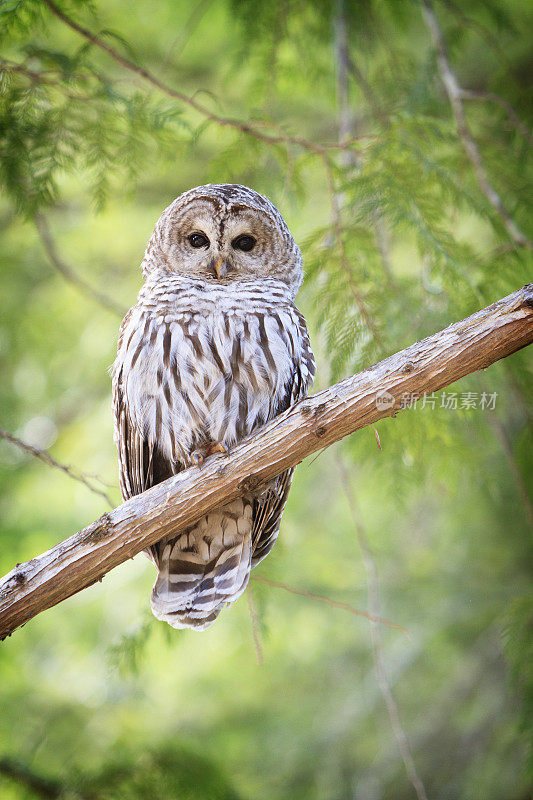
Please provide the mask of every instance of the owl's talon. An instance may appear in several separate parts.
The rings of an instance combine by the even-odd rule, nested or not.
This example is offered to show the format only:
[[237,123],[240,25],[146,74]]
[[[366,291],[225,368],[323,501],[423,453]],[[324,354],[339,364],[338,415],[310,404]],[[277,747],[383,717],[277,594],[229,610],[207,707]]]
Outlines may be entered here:
[[230,450],[229,445],[219,442],[213,442],[208,448],[205,455],[212,455],[216,453],[220,453],[229,456]]
[[197,451],[196,451],[191,454],[190,458],[192,463],[199,468],[203,465],[204,459],[204,457]]

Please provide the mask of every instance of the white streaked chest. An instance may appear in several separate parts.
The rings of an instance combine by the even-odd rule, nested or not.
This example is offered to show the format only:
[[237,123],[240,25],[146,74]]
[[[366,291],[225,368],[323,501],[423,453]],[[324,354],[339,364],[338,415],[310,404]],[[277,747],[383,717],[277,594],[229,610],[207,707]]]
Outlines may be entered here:
[[280,404],[292,382],[296,363],[301,359],[301,334],[294,308],[289,305],[249,307],[245,309],[217,310],[212,304],[204,311],[168,309],[162,314],[142,306],[136,307],[125,329],[115,368],[122,371],[121,383],[130,419],[149,441],[155,442],[164,455],[175,461],[186,461],[189,454],[210,440],[231,446],[277,413]]

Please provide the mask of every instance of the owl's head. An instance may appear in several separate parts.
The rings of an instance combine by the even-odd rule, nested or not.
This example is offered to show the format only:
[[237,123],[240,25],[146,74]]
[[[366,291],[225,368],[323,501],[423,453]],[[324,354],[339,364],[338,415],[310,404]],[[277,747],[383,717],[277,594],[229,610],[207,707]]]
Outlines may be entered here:
[[302,260],[300,251],[280,213],[267,198],[244,186],[231,184],[210,184],[194,188],[180,195],[161,215],[147,248],[142,266],[145,277],[153,277],[154,273],[192,278],[208,282],[230,285],[236,281],[272,278],[285,283],[294,297],[302,281]]

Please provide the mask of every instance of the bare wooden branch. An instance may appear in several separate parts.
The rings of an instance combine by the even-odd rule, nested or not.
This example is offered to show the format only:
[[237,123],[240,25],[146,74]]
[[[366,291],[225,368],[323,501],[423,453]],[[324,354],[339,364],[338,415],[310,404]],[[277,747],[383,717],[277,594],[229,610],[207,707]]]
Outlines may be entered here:
[[447,93],[455,120],[457,131],[466,153],[472,164],[480,189],[502,220],[512,240],[518,245],[533,249],[533,243],[519,228],[512,218],[500,197],[490,182],[480,153],[467,122],[462,101],[464,95],[450,64],[443,35],[434,12],[431,0],[422,0],[422,11],[427,26],[434,41],[441,78]]
[[368,369],[302,401],[273,420],[234,449],[230,456],[216,455],[207,459],[201,468],[190,468],[124,503],[50,550],[26,563],[17,565],[0,583],[0,637],[4,638],[37,614],[102,579],[107,572],[167,535],[175,535],[215,508],[267,483],[283,471],[300,463],[305,457],[382,418],[396,415],[407,395],[432,393],[475,371],[483,369],[533,342],[533,285],[528,285],[488,307],[384,360]]

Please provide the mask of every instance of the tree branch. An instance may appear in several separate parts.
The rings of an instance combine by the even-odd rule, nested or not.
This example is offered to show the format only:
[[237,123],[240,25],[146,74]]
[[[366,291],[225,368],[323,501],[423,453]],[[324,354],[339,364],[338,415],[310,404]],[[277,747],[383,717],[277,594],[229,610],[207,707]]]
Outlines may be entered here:
[[436,392],[466,375],[484,368],[533,342],[533,288],[532,284],[363,371],[298,403],[238,445],[230,456],[216,455],[207,459],[201,468],[190,468],[134,497],[45,553],[17,567],[0,582],[0,638],[4,638],[33,617],[99,580],[110,570],[166,536],[175,535],[210,511],[264,485],[285,470],[298,464],[307,456],[384,417],[395,416],[406,395]]
[[489,411],[488,421],[500,443],[510,471],[513,477],[524,508],[526,519],[533,533],[533,505],[530,498],[527,485],[520,470],[513,452],[512,444],[509,436],[504,426],[499,418],[491,411]]
[[317,144],[301,137],[287,135],[282,132],[276,135],[261,132],[260,127],[276,128],[276,124],[263,121],[245,122],[217,115],[195,99],[177,90],[165,83],[152,73],[124,56],[105,41],[76,22],[65,13],[51,0],[44,0],[45,4],[54,15],[72,30],[96,47],[108,54],[112,59],[126,69],[168,96],[188,106],[206,118],[222,127],[227,127],[253,137],[268,144],[283,144],[288,142],[301,148],[322,156],[327,149],[336,150],[350,149],[354,144],[356,140],[346,141],[341,144],[333,143]]
[[[0,437],[17,447],[21,450],[35,457],[44,463],[63,472],[73,479],[83,484],[92,492],[104,498],[108,505],[113,509],[113,504],[108,494],[94,486],[88,478],[92,477],[80,471],[56,461],[47,451],[36,447],[12,435],[0,427]],[[102,483],[104,483],[97,476],[93,476]]]
[[252,588],[250,583],[247,588],[246,595],[252,628],[252,632],[257,664],[259,666],[263,666],[263,652],[261,636],[258,617],[252,592]]
[[491,92],[478,91],[461,89],[460,95],[462,99],[469,100],[475,100],[491,102],[498,105],[505,113],[509,121],[527,142],[530,147],[533,148],[533,135],[517,113],[514,108],[506,99],[495,93]]
[[286,583],[272,580],[260,575],[252,575],[253,580],[275,588],[279,588],[296,595],[305,597],[332,607],[346,611],[354,615],[363,617],[376,624],[382,624],[392,629],[396,629],[402,632],[404,635],[409,636],[407,629],[400,625],[389,620],[366,611],[358,609],[347,603],[335,600],[327,596],[310,592],[305,589],[299,589]]
[[472,164],[477,180],[480,189],[502,220],[512,240],[518,245],[533,249],[533,243],[518,227],[505,207],[499,195],[490,182],[478,148],[467,123],[462,102],[463,90],[451,68],[443,36],[432,6],[431,0],[422,0],[422,11],[427,26],[434,41],[441,78],[447,93],[455,120],[458,135],[463,145],[465,151]]
[[453,16],[458,20],[461,28],[474,30],[478,35],[498,56],[502,64],[512,76],[515,81],[520,85],[522,84],[522,76],[518,75],[505,47],[502,43],[504,41],[502,36],[502,41],[485,25],[478,20],[465,14],[462,8],[456,4],[453,0],[443,0],[444,4]]
[[[363,558],[363,562],[367,576],[368,616],[371,623],[371,635],[376,678],[384,699],[391,725],[407,775],[416,793],[418,800],[427,800],[425,788],[415,766],[406,734],[402,725],[398,707],[393,695],[386,673],[381,635],[379,628],[379,583],[377,567],[355,502],[354,494],[350,489],[347,471],[341,456],[337,460],[341,480],[352,516],[357,537]],[[362,88],[374,118],[386,125],[386,121],[361,70],[350,58],[347,43],[348,39],[347,32],[348,27],[344,0],[338,0],[336,24],[339,80],[339,102],[341,109],[341,120],[340,133],[342,138],[343,125],[347,133],[352,133],[351,124],[353,117],[349,112],[348,97],[348,73],[350,72]],[[375,199],[373,218],[376,243],[381,258],[383,270],[390,284],[393,282],[390,264],[387,232],[379,210],[379,200]],[[374,428],[380,449],[379,435]],[[350,153],[344,154],[349,158]],[[354,156],[353,163],[357,163]]]
[[14,759],[4,757],[0,759],[0,774],[26,787],[39,797],[45,798],[48,800],[56,800],[63,796],[64,788],[61,784],[51,779],[42,776],[35,773],[27,767]]
[[338,459],[338,464],[341,482],[351,514],[357,539],[362,555],[363,564],[367,577],[367,584],[368,606],[374,618],[371,622],[371,635],[373,650],[373,657],[378,684],[385,703],[393,732],[408,778],[414,789],[418,800],[428,800],[426,790],[417,770],[406,733],[402,723],[397,702],[394,696],[386,670],[381,633],[376,620],[380,608],[379,595],[379,578],[375,560],[355,497],[354,492],[350,485],[347,471],[342,459]]
[[37,796],[49,800],[60,800],[68,797],[72,800],[97,800],[96,795],[91,792],[85,792],[81,793],[75,789],[65,785],[54,779],[48,778],[36,773],[18,760],[6,757],[0,758],[0,774],[9,779],[27,788]]
[[63,277],[67,281],[75,286],[84,296],[89,297],[103,307],[117,315],[121,318],[123,318],[128,309],[117,302],[98,289],[90,285],[84,278],[80,276],[60,258],[46,218],[43,214],[37,213],[34,218],[35,225],[43,246],[47,254],[50,261],[54,267]]

